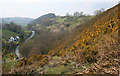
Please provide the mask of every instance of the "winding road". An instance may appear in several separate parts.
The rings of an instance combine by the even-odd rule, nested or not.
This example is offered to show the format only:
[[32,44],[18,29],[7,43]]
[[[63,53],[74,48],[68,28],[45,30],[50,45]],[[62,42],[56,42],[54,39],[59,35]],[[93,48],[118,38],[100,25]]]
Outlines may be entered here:
[[[15,53],[19,59],[20,59],[19,46],[20,45],[18,45],[15,50]],[[23,42],[25,42],[34,37],[35,33],[35,31],[32,31],[32,33],[30,37]]]

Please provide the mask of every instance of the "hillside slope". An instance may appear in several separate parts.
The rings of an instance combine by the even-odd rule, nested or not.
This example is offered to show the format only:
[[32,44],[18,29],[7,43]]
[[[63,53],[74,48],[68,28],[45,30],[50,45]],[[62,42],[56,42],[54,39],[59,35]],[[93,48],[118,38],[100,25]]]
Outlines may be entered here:
[[37,74],[117,74],[119,73],[120,61],[119,62],[120,54],[120,49],[119,38],[118,33],[120,32],[118,30],[120,22],[120,4],[119,4],[114,7],[106,11],[99,15],[98,15],[89,21],[83,24],[83,26],[81,26],[77,27],[75,31],[73,33],[72,41],[69,42],[69,38],[65,41],[58,47],[52,50],[47,54],[49,55],[33,55],[32,57],[24,59],[24,58],[20,61],[17,68],[13,69],[10,73],[19,73],[32,74],[30,73]]
[[29,29],[34,29],[34,30],[38,28],[40,29],[38,30],[42,30],[43,29],[44,30],[46,26],[49,26],[49,22],[50,24],[49,19],[57,17],[54,15],[56,14],[50,13],[48,14],[46,14],[30,22],[27,26]]
[[46,14],[30,22],[27,27],[29,28],[27,29],[31,29],[34,30],[38,32],[43,31],[58,32],[62,32],[64,30],[69,30],[72,31],[70,30],[86,22],[87,21],[88,21],[95,16],[85,16],[85,15],[77,17],[75,16],[55,16],[55,14],[51,13],[47,14]]
[[[84,24],[84,26],[77,29],[77,31],[73,34],[75,34],[73,42],[70,46],[66,48],[66,45],[70,43],[69,42],[63,43],[61,48],[61,46],[55,49],[56,50],[51,50],[49,53],[49,55],[55,55],[69,57],[69,59],[85,64],[86,63],[96,63],[96,65],[89,69],[88,73],[111,73],[117,74],[120,66],[119,61],[120,55],[120,46],[119,41],[118,30],[120,22],[120,4],[119,4],[114,7],[106,11],[99,15],[98,15],[88,22]],[[113,70],[114,68],[114,72]]]

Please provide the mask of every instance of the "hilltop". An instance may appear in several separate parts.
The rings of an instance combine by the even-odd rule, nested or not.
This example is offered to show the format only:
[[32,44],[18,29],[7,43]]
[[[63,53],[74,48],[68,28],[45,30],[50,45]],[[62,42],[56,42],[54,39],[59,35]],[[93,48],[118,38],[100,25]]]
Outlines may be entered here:
[[[50,24],[49,19],[57,17],[54,15],[56,14],[50,13],[45,15],[44,15],[30,22],[27,27],[30,29],[34,29],[34,26],[36,30],[37,28],[41,29],[42,30],[43,29],[44,31],[45,27],[49,26],[49,22]],[[39,26],[40,27],[38,27],[38,26]]]

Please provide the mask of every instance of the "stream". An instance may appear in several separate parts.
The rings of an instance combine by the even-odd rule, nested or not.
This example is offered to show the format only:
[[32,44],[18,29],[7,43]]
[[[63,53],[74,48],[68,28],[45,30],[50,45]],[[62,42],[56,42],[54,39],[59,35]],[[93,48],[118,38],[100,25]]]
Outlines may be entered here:
[[[15,50],[15,53],[19,59],[20,59],[19,46],[20,45],[18,45]],[[35,33],[35,31],[30,32],[32,33],[29,38],[24,41],[25,42],[34,37]]]

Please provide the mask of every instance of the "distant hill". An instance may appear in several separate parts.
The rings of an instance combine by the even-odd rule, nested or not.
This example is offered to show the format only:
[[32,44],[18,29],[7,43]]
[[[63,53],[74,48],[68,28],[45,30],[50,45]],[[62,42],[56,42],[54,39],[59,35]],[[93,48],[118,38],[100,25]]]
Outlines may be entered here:
[[50,25],[52,22],[48,19],[56,18],[55,14],[51,13],[47,14],[46,14],[32,21],[28,24],[28,28],[30,29],[34,29],[37,30],[35,29],[39,30],[37,29],[42,30],[46,30],[46,27]]
[[23,31],[20,25],[18,25],[12,22],[8,23],[10,24],[2,24],[2,38],[7,39],[11,37],[12,36],[19,35],[17,36],[22,35],[23,35],[24,32]]
[[46,14],[30,22],[29,24],[32,25],[40,24],[43,20],[53,18],[57,17],[54,15],[56,14],[50,13],[48,14]]
[[70,30],[86,22],[87,21],[88,21],[94,17],[95,16],[86,16],[84,15],[80,17],[70,16],[69,17],[65,16],[55,16],[55,14],[51,13],[44,15],[30,22],[27,27],[29,28],[27,29],[30,29],[38,31],[38,32],[42,30],[42,31],[46,31],[59,32],[65,30]]
[[34,20],[33,18],[29,18],[21,17],[8,17],[6,18],[2,18],[2,23],[7,23],[14,22],[16,24],[23,26],[25,26],[30,22]]

